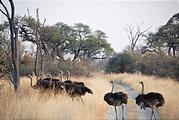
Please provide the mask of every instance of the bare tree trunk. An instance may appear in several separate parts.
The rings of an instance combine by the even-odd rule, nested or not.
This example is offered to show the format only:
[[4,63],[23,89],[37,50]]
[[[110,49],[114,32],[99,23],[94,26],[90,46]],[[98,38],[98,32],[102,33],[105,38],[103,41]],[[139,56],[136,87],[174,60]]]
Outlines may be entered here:
[[40,23],[38,10],[40,9],[36,9],[36,12],[37,24],[38,22],[36,30],[37,34],[36,32],[36,38],[39,46],[40,60],[40,69],[39,74],[42,75],[43,71],[43,60],[42,47],[42,41],[40,35]]
[[40,45],[39,46],[40,58],[40,75],[42,75],[43,71],[43,60],[42,47],[41,40],[39,40]]
[[15,91],[18,91],[18,89],[20,85],[20,78],[19,69],[18,64],[19,66],[18,60],[19,62],[18,55],[18,31],[19,30],[15,29],[15,40],[14,38],[15,42],[15,47],[14,52],[15,50],[15,56],[12,60],[12,62],[14,65],[14,73],[13,77],[14,83],[14,87]]
[[37,65],[38,61],[38,57],[39,49],[38,41],[37,43],[36,54],[34,66],[34,70],[35,76],[38,76],[38,63]]

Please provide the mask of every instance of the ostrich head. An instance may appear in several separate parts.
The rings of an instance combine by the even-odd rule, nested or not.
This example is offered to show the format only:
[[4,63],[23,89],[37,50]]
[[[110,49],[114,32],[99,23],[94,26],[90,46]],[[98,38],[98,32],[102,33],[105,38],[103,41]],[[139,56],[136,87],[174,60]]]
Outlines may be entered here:
[[32,76],[30,75],[29,74],[28,78],[32,79]]
[[124,94],[122,98],[123,103],[126,104],[127,104],[128,100],[128,95],[126,94]]
[[30,75],[27,77],[30,78],[31,82],[30,80],[30,85],[33,89],[34,88],[36,87],[32,85],[32,76]]

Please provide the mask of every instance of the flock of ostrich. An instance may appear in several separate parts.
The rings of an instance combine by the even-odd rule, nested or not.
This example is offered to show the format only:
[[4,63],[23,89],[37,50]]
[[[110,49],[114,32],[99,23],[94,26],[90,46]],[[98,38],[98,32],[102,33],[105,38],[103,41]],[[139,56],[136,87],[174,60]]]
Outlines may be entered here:
[[32,85],[32,77],[30,74],[29,77],[31,79],[30,84],[31,87],[35,89],[40,89],[44,91],[46,90],[49,91],[54,91],[55,95],[62,92],[62,91],[66,91],[66,92],[70,97],[75,98],[78,100],[80,99],[83,102],[82,98],[80,97],[86,94],[88,92],[89,94],[93,94],[92,90],[85,86],[84,82],[80,82],[74,81],[73,83],[70,79],[69,81],[70,73],[68,70],[67,75],[67,80],[63,81],[63,72],[61,71],[59,72],[60,76],[60,79],[54,78],[53,79],[51,75],[47,75],[47,77],[45,78],[43,78],[43,75],[41,76],[39,80],[38,79],[35,85]]
[[[35,85],[32,85],[32,76],[29,75],[30,80],[31,78],[30,85],[31,87],[35,89],[48,90],[54,91],[55,95],[64,91],[73,99],[76,98],[77,101],[82,100],[80,101],[84,102],[81,96],[85,95],[86,93],[93,94],[92,90],[89,88],[85,86],[84,82],[80,82],[74,81],[69,80],[70,74],[69,70],[67,73],[67,78],[64,82],[63,77],[63,72],[61,71],[59,72],[60,76],[60,79],[54,78],[50,75],[46,75],[48,76],[45,78],[43,78],[43,74],[37,81]],[[139,83],[142,85],[142,92],[135,98],[136,102],[136,104],[140,106],[140,108],[146,110],[146,108],[150,108],[152,110],[150,118],[150,120],[152,120],[153,115],[155,120],[156,120],[154,109],[164,105],[165,101],[163,95],[159,93],[155,92],[150,92],[146,94],[144,94],[144,83],[142,82]],[[111,92],[105,94],[104,97],[104,101],[109,105],[111,105],[115,107],[116,120],[118,119],[117,114],[117,106],[121,106],[122,108],[122,120],[124,120],[124,108],[123,104],[127,104],[128,100],[128,95],[122,92],[115,92],[113,93],[114,86],[114,82],[112,81],[111,80],[112,85],[112,89]]]

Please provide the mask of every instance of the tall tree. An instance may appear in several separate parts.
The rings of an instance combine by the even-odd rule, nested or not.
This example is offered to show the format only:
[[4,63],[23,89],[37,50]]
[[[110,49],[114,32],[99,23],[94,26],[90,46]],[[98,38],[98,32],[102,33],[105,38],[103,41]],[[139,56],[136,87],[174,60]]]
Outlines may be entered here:
[[176,53],[179,48],[179,13],[178,13],[174,15],[168,20],[168,21],[165,25],[161,26],[156,33],[149,33],[146,37],[146,46],[144,46],[144,50],[147,51],[152,49],[152,50],[156,52],[160,52],[163,50],[161,49],[166,50],[167,50],[168,55],[171,56],[172,56],[172,52],[174,57],[175,55],[176,57]]
[[91,29],[89,28],[90,27],[81,23],[77,23],[79,24],[75,24],[74,29],[74,37],[75,35],[74,39],[75,38],[72,42],[71,46],[71,50],[70,50],[73,55],[74,53],[73,61],[82,56],[83,55],[82,51],[83,53],[83,45],[84,41],[88,38],[91,33]]
[[57,26],[46,26],[42,28],[41,29],[40,35],[44,45],[45,45],[46,50],[51,57],[53,61],[58,57],[58,59],[62,59],[63,58],[64,50],[65,49],[64,46],[65,38],[60,32]]
[[18,63],[18,29],[15,24],[14,17],[15,9],[13,0],[9,0],[9,3],[11,8],[11,12],[10,14],[7,8],[4,3],[0,0],[0,3],[4,10],[0,9],[0,11],[7,19],[9,24],[10,32],[11,49],[11,60],[13,67],[13,74],[12,72],[13,80],[11,77],[10,72],[9,74],[11,82],[14,84],[15,93],[16,92],[19,90],[20,82],[19,70]]
[[[46,20],[45,18],[43,24],[40,23],[39,16],[39,9],[36,9],[36,19],[35,19],[30,16],[26,17],[26,16],[20,18],[20,25],[19,23],[20,33],[23,41],[28,41],[33,43],[37,46],[36,49],[36,53],[35,58],[36,56],[34,63],[34,72],[36,76],[37,76],[43,72],[43,54],[45,50],[45,52],[47,51],[43,41],[42,38],[41,34],[41,30],[44,26],[44,24]],[[39,58],[40,58],[40,62],[39,62]],[[39,63],[38,65],[38,61]],[[39,69],[39,73],[38,71]]]

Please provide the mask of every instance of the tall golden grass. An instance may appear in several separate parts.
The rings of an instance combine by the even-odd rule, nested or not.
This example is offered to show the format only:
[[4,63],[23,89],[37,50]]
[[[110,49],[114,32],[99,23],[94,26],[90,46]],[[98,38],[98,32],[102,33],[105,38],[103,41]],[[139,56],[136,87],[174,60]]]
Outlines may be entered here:
[[173,80],[168,78],[158,78],[154,76],[145,76],[139,73],[133,74],[128,74],[126,73],[122,74],[115,75],[115,74],[108,75],[108,76],[110,79],[115,80],[128,85],[134,89],[139,93],[141,93],[141,84],[138,83],[141,81],[145,82],[144,83],[144,93],[153,92],[157,92],[161,93],[164,97],[165,98],[165,102],[164,106],[163,106],[159,108],[160,114],[161,115],[163,119],[179,119],[179,82]]
[[[11,86],[7,83],[4,87],[0,89],[0,119],[43,119],[47,120],[51,119],[74,120],[95,120],[104,119],[107,110],[109,106],[104,102],[103,98],[106,93],[111,91],[111,86],[109,85],[109,81],[112,80],[118,81],[125,84],[129,85],[139,93],[141,92],[141,85],[138,83],[143,80],[145,87],[144,93],[151,92],[151,91],[156,92],[162,93],[166,101],[164,106],[159,109],[161,115],[163,119],[179,119],[179,111],[178,107],[179,103],[179,96],[178,92],[179,88],[179,83],[173,80],[165,78],[159,78],[152,76],[145,76],[139,73],[133,74],[129,74],[125,73],[123,74],[110,74],[106,75],[102,74],[94,74],[92,78],[78,77],[73,77],[69,79],[76,81],[82,81],[92,90],[94,94],[87,94],[83,97],[84,103],[80,102],[74,101],[69,97],[64,94],[55,96],[51,93],[42,93],[37,90],[30,88],[29,79],[25,77],[21,79],[21,85],[19,94],[17,95],[14,93],[13,86]],[[128,107],[128,114],[127,119],[137,119],[139,114],[135,109],[135,101],[129,99],[127,107]]]
[[12,87],[11,89],[10,86],[6,86],[6,88],[1,89],[0,94],[0,119],[11,119],[41,119],[50,120],[54,119],[71,120],[95,120],[104,119],[105,114],[107,110],[108,106],[103,100],[104,94],[110,90],[111,88],[107,80],[104,76],[97,75],[93,75],[95,76],[91,78],[83,78],[85,77],[77,78],[71,78],[71,80],[78,81],[83,81],[93,92],[93,94],[86,94],[83,98],[84,103],[73,100],[69,97],[64,94],[62,95],[55,96],[51,93],[43,93],[43,94],[37,90],[30,88],[29,79],[25,77],[21,79],[21,84],[20,91],[18,95],[15,95],[15,94]]

